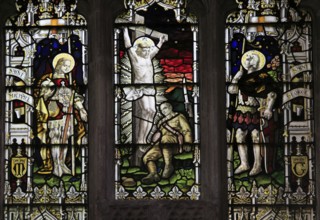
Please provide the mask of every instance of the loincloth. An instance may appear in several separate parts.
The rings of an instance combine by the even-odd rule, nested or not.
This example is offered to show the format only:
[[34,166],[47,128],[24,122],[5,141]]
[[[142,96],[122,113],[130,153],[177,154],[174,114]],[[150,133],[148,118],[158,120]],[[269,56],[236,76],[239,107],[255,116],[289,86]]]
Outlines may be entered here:
[[156,91],[154,87],[152,86],[132,86],[130,87],[124,87],[123,90],[125,95],[125,99],[129,101],[133,101],[138,99],[145,95],[150,96],[152,96],[156,94]]

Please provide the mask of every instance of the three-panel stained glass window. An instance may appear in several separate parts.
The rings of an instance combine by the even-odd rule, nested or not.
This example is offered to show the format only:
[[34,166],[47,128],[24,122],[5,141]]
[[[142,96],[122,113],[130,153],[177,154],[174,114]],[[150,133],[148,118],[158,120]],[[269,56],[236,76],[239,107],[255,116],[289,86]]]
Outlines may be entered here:
[[[239,9],[227,16],[225,28],[226,110],[229,219],[315,219],[315,169],[312,49],[312,25],[310,13],[298,8],[299,1],[289,0],[236,0]],[[5,219],[87,219],[88,186],[87,181],[88,143],[88,89],[87,24],[85,18],[77,12],[77,0],[17,0],[17,15],[10,17],[5,24],[5,168],[4,179]],[[126,11],[117,17],[114,23],[114,118],[115,200],[201,200],[200,162],[199,81],[199,37],[198,20],[188,9],[187,1],[155,0],[129,0],[125,2]]]

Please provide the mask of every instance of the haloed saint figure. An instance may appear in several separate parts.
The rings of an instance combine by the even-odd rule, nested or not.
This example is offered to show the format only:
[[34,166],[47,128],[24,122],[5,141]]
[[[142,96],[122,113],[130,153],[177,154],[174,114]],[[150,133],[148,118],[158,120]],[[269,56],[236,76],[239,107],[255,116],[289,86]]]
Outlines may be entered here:
[[[75,162],[71,160],[71,166],[66,165],[67,152],[70,144],[73,146],[75,141],[79,144],[81,143],[81,139],[84,135],[84,130],[77,133],[77,137],[74,137],[74,129],[80,129],[85,121],[87,123],[87,113],[83,105],[84,97],[77,93],[73,87],[72,76],[71,72],[75,65],[75,60],[69,53],[59,53],[53,60],[52,64],[54,69],[53,73],[44,75],[39,82],[41,88],[39,97],[36,108],[37,112],[37,134],[42,146],[40,150],[43,165],[38,171],[39,174],[53,174],[60,177],[64,174],[75,174]],[[72,155],[72,160],[74,160],[74,155]]]
[[[261,136],[262,129],[260,128],[266,123],[263,121],[271,119],[274,105],[277,96],[276,92],[276,82],[267,74],[258,72],[265,67],[266,61],[265,56],[260,52],[256,50],[251,50],[242,55],[242,67],[233,78],[228,88],[229,93],[232,94],[237,95],[237,101],[236,112],[233,117],[233,129],[235,129],[235,138],[238,148],[240,160],[240,165],[235,169],[234,173],[239,174],[244,172],[250,170],[249,175],[252,176],[259,174],[262,170]],[[248,155],[247,136],[250,135],[252,140],[254,160],[252,168],[249,163]],[[243,70],[244,67],[247,71],[246,74]]]

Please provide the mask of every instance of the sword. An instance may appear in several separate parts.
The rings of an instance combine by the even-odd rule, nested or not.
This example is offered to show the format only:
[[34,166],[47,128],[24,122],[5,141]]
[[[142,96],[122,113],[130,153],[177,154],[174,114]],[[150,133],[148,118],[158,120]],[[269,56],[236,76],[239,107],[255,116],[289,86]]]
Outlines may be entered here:
[[[73,105],[74,93],[75,93],[73,90],[70,102],[67,113],[68,113],[67,117],[66,118],[65,127],[63,133],[62,143],[65,144],[67,144],[68,138],[68,132],[69,126],[71,119],[71,115],[73,112]],[[75,153],[74,144],[72,140],[71,145],[72,163],[71,169],[73,177],[75,174]]]
[[266,173],[270,173],[268,172],[267,155],[267,151],[266,147],[267,147],[265,143],[266,143],[265,137],[263,132],[263,128],[265,124],[265,119],[261,118],[260,119],[260,130],[259,137],[260,135],[260,140],[261,140],[263,141],[259,143],[263,143],[261,147],[261,151],[262,155],[261,155],[263,158],[265,171]]

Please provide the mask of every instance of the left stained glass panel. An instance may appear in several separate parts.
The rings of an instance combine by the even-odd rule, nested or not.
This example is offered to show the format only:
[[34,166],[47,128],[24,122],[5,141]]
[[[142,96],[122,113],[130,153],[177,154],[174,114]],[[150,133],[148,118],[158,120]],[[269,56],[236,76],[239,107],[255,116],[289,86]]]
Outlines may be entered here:
[[87,219],[87,160],[88,156],[87,125],[88,98],[87,83],[87,34],[86,21],[83,16],[77,14],[76,6],[77,0],[43,1],[27,1],[19,0],[16,5],[20,14],[8,18],[6,25],[6,65],[5,140],[5,219]]

